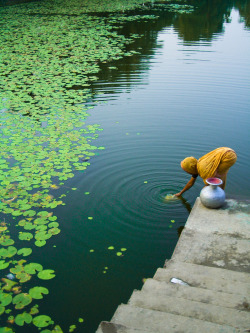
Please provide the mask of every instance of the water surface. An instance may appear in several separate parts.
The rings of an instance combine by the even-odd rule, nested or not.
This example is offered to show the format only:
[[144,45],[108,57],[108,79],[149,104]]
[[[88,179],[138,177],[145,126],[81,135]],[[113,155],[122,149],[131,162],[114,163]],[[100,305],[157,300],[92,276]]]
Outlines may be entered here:
[[[172,13],[162,13],[159,19],[153,22],[133,22],[124,27],[124,33],[132,32],[144,34],[130,48],[140,50],[141,54],[119,60],[111,64],[104,65],[91,89],[99,95],[88,103],[94,107],[89,111],[88,124],[99,123],[104,130],[94,144],[107,148],[90,159],[91,164],[85,172],[77,172],[74,178],[68,181],[55,193],[68,193],[64,200],[66,205],[54,210],[60,221],[61,233],[43,249],[34,249],[34,257],[45,266],[56,270],[56,278],[47,282],[50,292],[45,301],[40,305],[41,313],[49,314],[65,331],[81,317],[86,320],[75,332],[94,332],[101,320],[110,320],[117,306],[122,302],[126,303],[133,290],[142,286],[142,279],[153,276],[157,267],[162,267],[165,260],[171,257],[180,232],[203,185],[199,178],[194,187],[185,194],[182,199],[165,202],[163,196],[181,191],[189,177],[180,168],[180,161],[187,156],[199,157],[220,146],[229,146],[237,151],[238,161],[230,171],[226,191],[228,197],[249,197],[249,149],[250,67],[249,61],[250,49],[250,35],[242,1],[232,7],[226,0],[219,5],[213,6],[201,5],[192,15],[176,15]],[[115,254],[122,248],[127,248],[122,257]],[[116,250],[108,250],[108,246],[114,246]],[[207,11],[215,14],[208,18]],[[27,328],[17,330],[26,333]],[[113,65],[118,69],[108,69]]]

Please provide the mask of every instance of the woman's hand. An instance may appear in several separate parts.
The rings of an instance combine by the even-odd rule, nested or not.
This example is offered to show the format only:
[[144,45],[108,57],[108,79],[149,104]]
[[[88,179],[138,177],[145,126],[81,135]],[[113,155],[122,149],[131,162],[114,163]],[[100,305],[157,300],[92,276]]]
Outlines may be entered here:
[[179,197],[183,194],[180,192],[175,194],[176,197]]

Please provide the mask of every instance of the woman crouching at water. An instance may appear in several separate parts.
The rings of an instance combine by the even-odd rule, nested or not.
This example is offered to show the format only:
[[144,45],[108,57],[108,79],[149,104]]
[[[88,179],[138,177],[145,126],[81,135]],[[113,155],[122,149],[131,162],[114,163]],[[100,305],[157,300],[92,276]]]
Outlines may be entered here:
[[212,177],[217,177],[221,179],[223,183],[220,187],[224,189],[226,184],[226,180],[228,171],[232,165],[236,162],[237,156],[234,150],[230,148],[226,147],[220,147],[210,152],[202,157],[198,160],[193,157],[187,157],[181,162],[181,166],[184,171],[192,175],[191,179],[189,181],[183,189],[178,193],[174,195],[178,197],[191,188],[194,184],[198,175],[203,179],[205,185],[209,185],[206,183],[206,179]]

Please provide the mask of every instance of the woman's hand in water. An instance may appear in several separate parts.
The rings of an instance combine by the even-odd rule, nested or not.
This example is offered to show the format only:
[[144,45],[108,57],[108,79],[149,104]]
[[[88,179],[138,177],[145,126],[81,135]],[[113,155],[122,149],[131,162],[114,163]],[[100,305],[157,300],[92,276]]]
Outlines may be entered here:
[[182,195],[181,192],[175,194],[176,197],[180,197]]

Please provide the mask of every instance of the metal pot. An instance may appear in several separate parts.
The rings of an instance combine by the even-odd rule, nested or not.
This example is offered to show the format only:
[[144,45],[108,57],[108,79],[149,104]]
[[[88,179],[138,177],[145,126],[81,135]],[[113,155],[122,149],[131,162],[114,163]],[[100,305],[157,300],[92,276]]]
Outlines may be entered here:
[[206,182],[210,185],[203,188],[200,193],[200,199],[202,203],[205,207],[212,208],[218,208],[220,207],[224,204],[225,200],[225,193],[223,189],[218,186],[224,182],[220,179],[215,177],[211,178],[206,179]]

